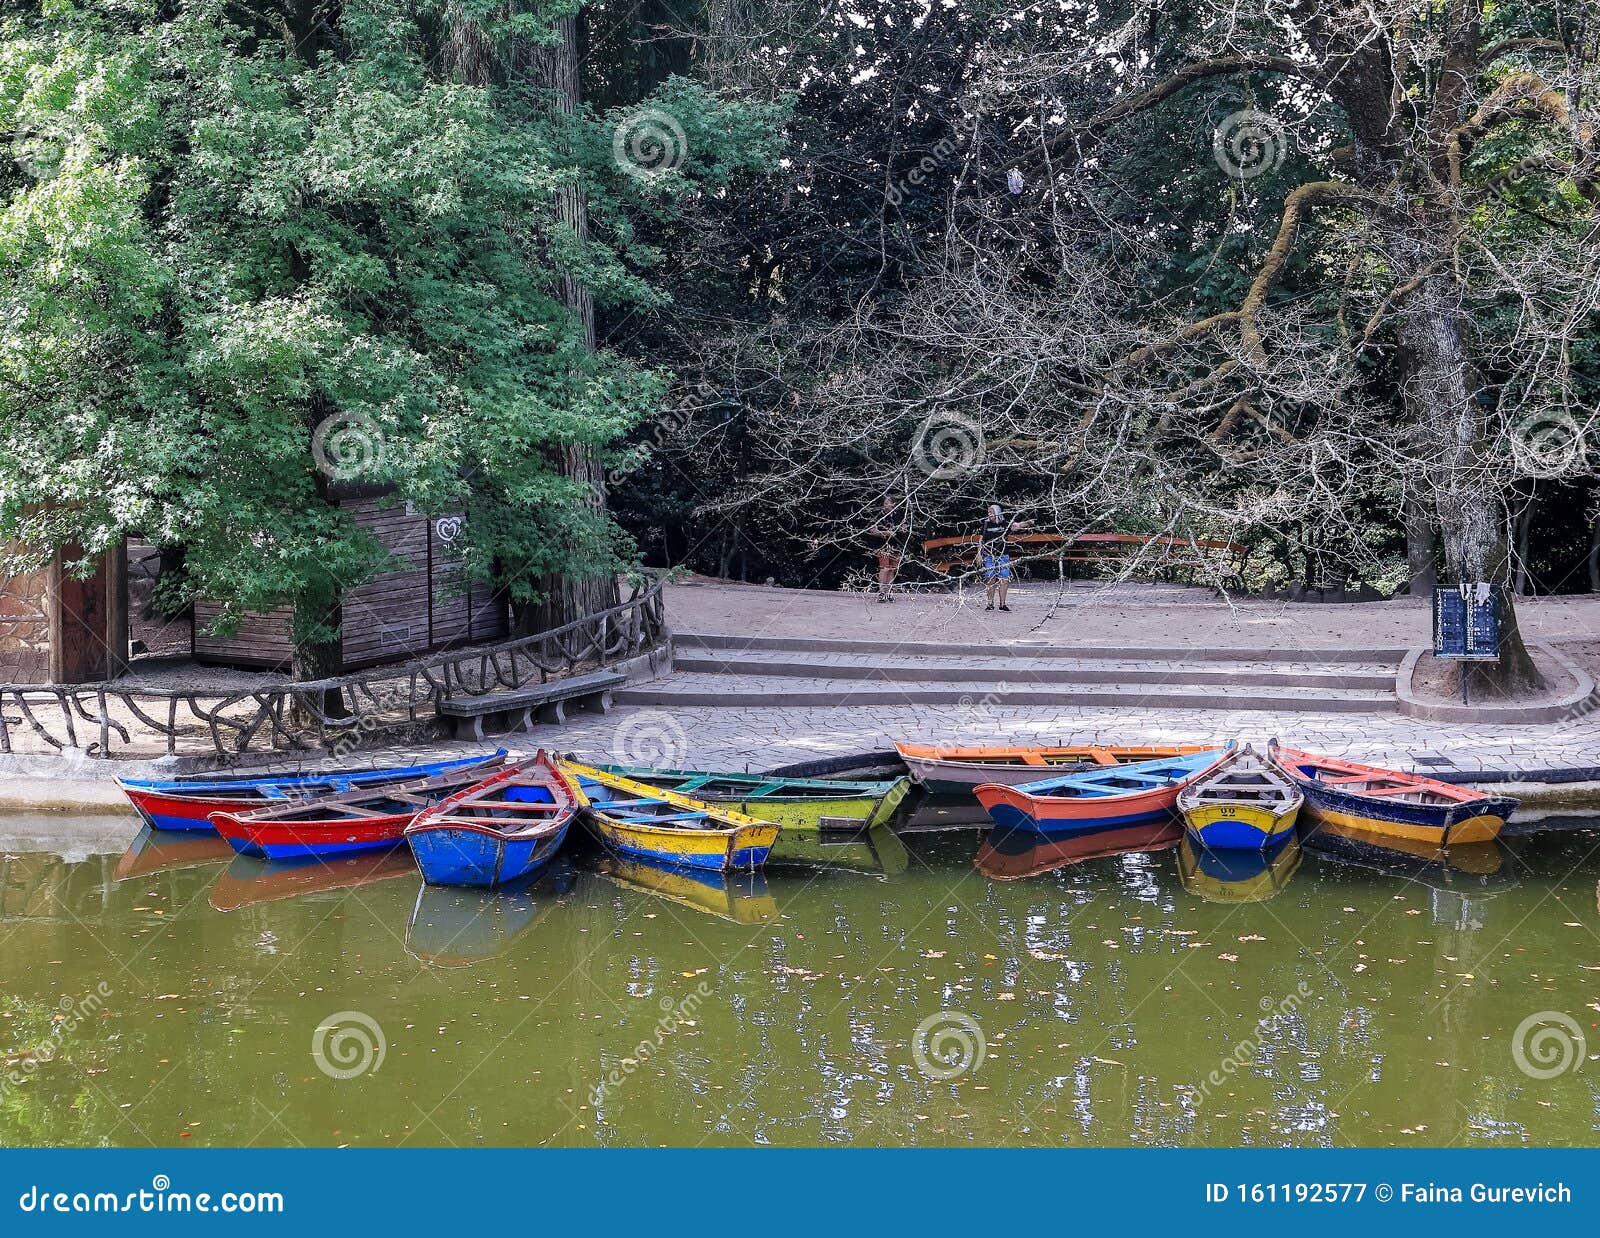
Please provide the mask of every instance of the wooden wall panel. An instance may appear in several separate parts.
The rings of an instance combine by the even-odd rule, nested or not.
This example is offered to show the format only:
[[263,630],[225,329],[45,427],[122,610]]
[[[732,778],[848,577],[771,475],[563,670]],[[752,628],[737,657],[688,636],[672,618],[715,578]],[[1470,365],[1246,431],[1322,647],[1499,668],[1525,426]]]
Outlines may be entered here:
[[[403,566],[347,592],[343,600],[343,653],[346,669],[415,658],[442,647],[502,638],[507,632],[505,607],[484,584],[474,584],[470,591],[462,592],[459,553],[450,547],[459,535],[460,519],[452,516],[436,520],[407,513],[403,506],[382,507],[377,499],[347,500],[343,505],[358,523],[369,529],[403,560]],[[287,610],[249,617],[236,635],[226,639],[202,635],[217,607],[201,602],[195,608],[195,657],[216,664],[288,669],[292,654]]]

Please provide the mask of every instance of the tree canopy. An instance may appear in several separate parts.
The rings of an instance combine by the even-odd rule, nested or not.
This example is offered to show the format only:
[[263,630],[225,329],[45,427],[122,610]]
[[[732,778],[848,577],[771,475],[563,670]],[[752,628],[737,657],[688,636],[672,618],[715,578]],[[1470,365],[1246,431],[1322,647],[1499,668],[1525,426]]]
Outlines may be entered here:
[[[386,567],[386,552],[333,501],[353,488],[374,488],[427,514],[465,512],[470,565],[524,600],[552,573],[605,570],[629,561],[627,541],[559,462],[564,447],[604,448],[656,408],[665,377],[658,366],[587,347],[582,323],[562,297],[562,280],[578,281],[606,307],[659,307],[669,295],[650,279],[657,256],[635,228],[772,161],[782,113],[679,78],[611,115],[554,106],[551,85],[524,64],[571,6],[389,0],[52,1],[5,6],[0,81],[12,155],[0,172],[0,516],[15,568],[63,545],[89,560],[131,532],[185,552],[175,592],[221,600],[232,615],[292,603],[300,642],[328,639],[338,592]],[[671,166],[651,166],[614,140],[638,107],[670,109],[684,136]],[[463,27],[495,71],[469,83],[456,63]],[[579,236],[557,202],[573,186],[587,195],[588,230]]]

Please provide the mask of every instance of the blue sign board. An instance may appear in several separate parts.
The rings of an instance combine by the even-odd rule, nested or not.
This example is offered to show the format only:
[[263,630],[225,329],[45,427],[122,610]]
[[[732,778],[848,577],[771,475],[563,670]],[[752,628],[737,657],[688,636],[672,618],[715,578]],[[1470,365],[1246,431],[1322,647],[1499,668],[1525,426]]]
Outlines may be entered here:
[[1498,661],[1499,655],[1500,631],[1499,627],[1500,595],[1496,587],[1484,582],[1474,582],[1436,589],[1434,595],[1433,621],[1434,633],[1434,657],[1444,659],[1483,661]]

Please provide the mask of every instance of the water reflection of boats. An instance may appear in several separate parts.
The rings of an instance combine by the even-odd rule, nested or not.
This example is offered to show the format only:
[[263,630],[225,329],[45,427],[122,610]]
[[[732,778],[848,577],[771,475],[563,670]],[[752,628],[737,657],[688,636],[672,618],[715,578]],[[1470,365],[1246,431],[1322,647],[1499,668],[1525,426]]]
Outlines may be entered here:
[[906,847],[892,829],[880,825],[864,831],[806,833],[797,831],[782,830],[769,856],[769,863],[816,866],[887,875],[895,875],[905,871],[910,861]]
[[231,846],[217,834],[194,831],[159,831],[145,825],[118,862],[113,873],[113,880],[118,881],[231,860],[235,854]]
[[269,861],[239,854],[213,885],[209,898],[210,907],[222,913],[265,903],[294,898],[313,893],[355,889],[369,884],[418,874],[416,864],[407,850],[288,861]]
[[1186,835],[1179,850],[1178,863],[1180,882],[1186,891],[1208,902],[1227,904],[1259,902],[1271,899],[1290,883],[1301,862],[1303,848],[1291,833],[1276,840],[1265,850],[1210,849]]
[[575,876],[570,862],[559,857],[539,873],[500,887],[451,887],[422,884],[407,927],[405,948],[413,957],[431,966],[464,967],[501,953],[512,940],[535,925],[571,887]]
[[1509,862],[1509,852],[1498,840],[1441,846],[1420,840],[1401,839],[1349,826],[1322,822],[1302,837],[1304,849],[1334,861],[1412,880],[1443,890],[1499,891],[1517,884],[1516,866]]
[[607,852],[596,856],[593,861],[595,869],[621,887],[657,895],[684,907],[742,924],[761,924],[776,918],[778,911],[776,900],[768,893],[766,881],[760,872],[721,873],[713,870],[681,868]]
[[1117,855],[1168,850],[1177,845],[1183,835],[1182,827],[1172,820],[1160,820],[1086,834],[1049,836],[1033,830],[993,829],[983,841],[975,861],[976,868],[994,880],[1014,880],[1041,874],[1088,860]]

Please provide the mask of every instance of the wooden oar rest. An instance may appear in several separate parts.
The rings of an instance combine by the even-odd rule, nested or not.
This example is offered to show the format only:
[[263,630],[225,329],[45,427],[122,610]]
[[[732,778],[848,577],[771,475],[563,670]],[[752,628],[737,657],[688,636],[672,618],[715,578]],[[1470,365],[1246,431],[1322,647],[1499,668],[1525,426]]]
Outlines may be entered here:
[[437,707],[439,715],[451,720],[459,738],[464,721],[471,721],[470,736],[476,742],[485,739],[485,718],[505,719],[504,730],[531,729],[536,716],[539,722],[559,724],[565,721],[565,704],[575,702],[579,708],[592,708],[607,714],[612,706],[612,691],[627,681],[625,676],[615,671],[598,671],[583,675],[551,680],[508,692],[456,697],[441,700]]

